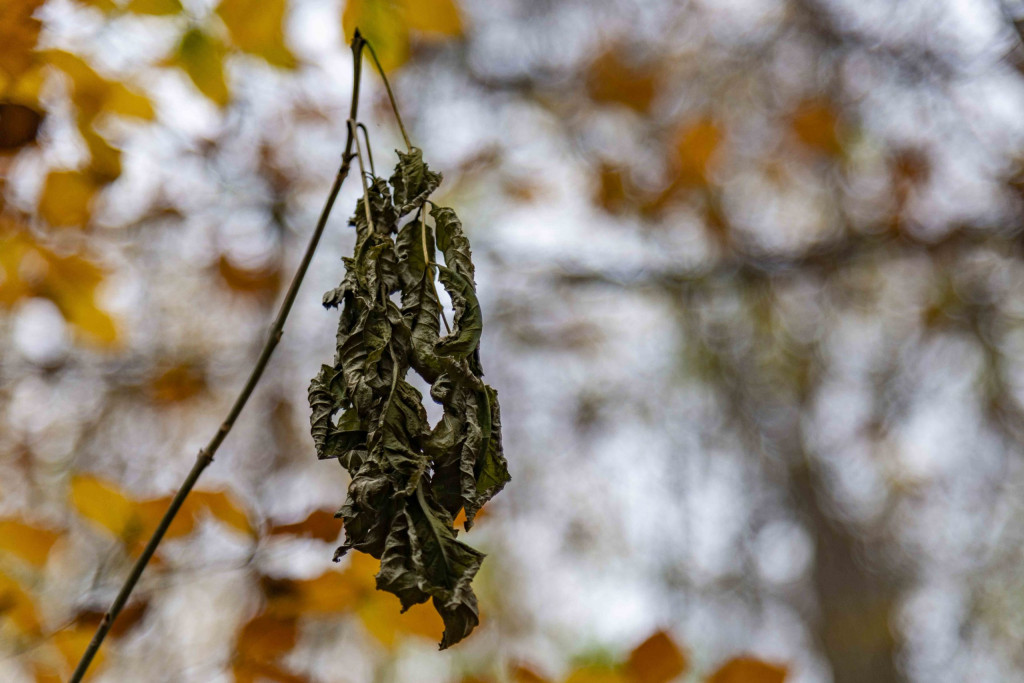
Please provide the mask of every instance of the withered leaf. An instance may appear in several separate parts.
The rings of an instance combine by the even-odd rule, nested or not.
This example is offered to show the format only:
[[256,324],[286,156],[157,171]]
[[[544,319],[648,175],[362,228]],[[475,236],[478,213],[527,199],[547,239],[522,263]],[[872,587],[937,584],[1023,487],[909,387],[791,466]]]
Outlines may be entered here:
[[469,242],[464,233],[460,222],[453,209],[447,207],[433,206],[431,216],[435,221],[437,229],[437,245],[442,251],[447,267],[455,271],[472,282],[475,276]]
[[[345,502],[336,515],[342,518],[345,538],[334,559],[355,548],[382,561],[375,585],[398,596],[404,610],[430,600],[445,623],[442,650],[466,637],[480,621],[472,583],[485,555],[457,540],[454,519],[464,510],[468,530],[477,511],[510,480],[502,449],[497,392],[483,383],[478,353],[482,324],[469,243],[452,208],[432,207],[433,228],[426,224],[426,202],[442,179],[422,161],[422,152],[414,148],[407,154],[399,152],[399,163],[389,181],[373,177],[350,222],[357,232],[353,256],[344,259],[346,273],[340,285],[324,295],[324,306],[341,308],[334,363],[323,367],[310,384],[311,430],[319,459],[337,459],[352,477]],[[428,423],[420,392],[406,380],[410,368],[431,385],[431,398],[443,406],[444,415],[434,428]],[[434,284],[432,268],[451,297],[456,314],[451,333],[440,338],[441,305]],[[445,265],[435,264],[437,249],[444,254]],[[415,211],[413,218],[399,227],[400,218]]]
[[441,355],[465,358],[475,351],[479,343],[483,325],[481,312],[473,284],[456,271],[439,265],[439,278],[451,297],[455,311],[455,319],[453,332],[435,344],[435,352]]
[[399,216],[404,216],[412,210],[421,206],[426,199],[440,184],[442,177],[440,173],[431,172],[422,158],[422,151],[418,148],[413,147],[408,154],[398,151],[399,162],[390,180],[393,190],[394,202],[399,211]]

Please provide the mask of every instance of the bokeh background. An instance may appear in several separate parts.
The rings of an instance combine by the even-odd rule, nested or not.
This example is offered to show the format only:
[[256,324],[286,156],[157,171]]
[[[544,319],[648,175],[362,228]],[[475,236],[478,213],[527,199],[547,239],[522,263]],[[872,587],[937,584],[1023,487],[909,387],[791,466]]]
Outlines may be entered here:
[[[992,0],[461,0],[0,0],[0,680],[63,681],[196,453],[219,425],[255,359],[339,165],[353,76],[346,35],[358,24],[387,68],[412,141],[445,177],[442,200],[458,209],[472,242],[484,315],[483,364],[502,401],[505,445],[513,480],[465,539],[489,554],[477,582],[483,625],[461,646],[437,653],[438,621],[426,607],[400,616],[395,597],[373,591],[374,562],[358,556],[332,565],[347,477],[334,462],[317,462],[308,430],[307,382],[333,354],[336,313],[320,307],[321,294],[339,283],[354,234],[346,224],[360,190],[354,174],[344,188],[270,368],[143,580],[94,668],[94,681],[555,682],[863,683],[1024,680],[1024,658],[1024,3]],[[362,107],[378,169],[390,167],[401,141],[380,78],[365,65]]]

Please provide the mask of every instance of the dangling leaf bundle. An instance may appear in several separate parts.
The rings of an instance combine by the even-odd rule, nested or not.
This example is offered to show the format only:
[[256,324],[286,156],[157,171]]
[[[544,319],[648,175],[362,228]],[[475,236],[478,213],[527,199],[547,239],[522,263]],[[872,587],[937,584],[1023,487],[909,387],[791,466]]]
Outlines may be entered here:
[[[468,531],[478,510],[510,480],[502,450],[499,406],[495,390],[483,383],[479,354],[482,320],[468,240],[454,211],[427,201],[441,181],[441,174],[430,171],[416,147],[407,154],[401,153],[394,174],[387,180],[372,176],[350,222],[357,232],[354,255],[344,259],[346,274],[340,285],[324,295],[324,306],[341,308],[334,363],[323,366],[309,387],[312,432],[319,459],[337,459],[352,477],[346,501],[336,515],[343,519],[346,540],[334,555],[336,561],[352,548],[381,559],[376,588],[396,594],[404,608],[431,600],[445,623],[442,650],[466,637],[478,623],[477,601],[471,585],[485,555],[458,540],[453,520],[464,509]],[[406,380],[410,367],[431,385],[430,397],[444,407],[443,417],[433,428],[428,422],[421,393]],[[454,317],[451,330],[441,336],[442,309],[434,284],[434,270],[453,301]],[[445,266],[435,262],[440,250]]]

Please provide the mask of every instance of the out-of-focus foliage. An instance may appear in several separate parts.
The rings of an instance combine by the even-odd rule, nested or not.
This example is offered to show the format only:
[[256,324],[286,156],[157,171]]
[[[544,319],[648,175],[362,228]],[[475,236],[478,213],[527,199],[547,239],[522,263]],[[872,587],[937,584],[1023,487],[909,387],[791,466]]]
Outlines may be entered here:
[[117,328],[111,317],[96,304],[96,290],[104,275],[103,269],[86,258],[75,254],[60,255],[35,236],[19,218],[12,216],[0,216],[0,271],[3,277],[0,281],[0,307],[9,310],[26,298],[41,297],[53,302],[70,325],[74,325],[86,341],[109,346],[117,343]]
[[[596,1],[461,3],[449,1],[7,0],[0,9],[0,523],[0,679],[55,682],[66,678],[202,441],[216,429],[247,372],[338,164],[348,108],[348,39],[358,25],[389,72],[411,136],[447,179],[437,202],[458,207],[473,245],[489,381],[503,393],[502,427],[517,479],[475,524],[466,541],[491,555],[474,581],[482,620],[472,637],[440,654],[432,650],[444,627],[435,611],[374,589],[379,563],[356,552],[335,568],[325,560],[343,532],[332,504],[347,475],[313,458],[304,385],[333,346],[332,327],[315,294],[337,282],[356,236],[334,217],[275,357],[252,401],[143,579],[95,664],[95,680],[462,681],[702,681],[1007,681],[1021,678],[1023,426],[1021,366],[1024,54],[1020,3],[811,1],[763,2]],[[367,69],[361,110],[383,169],[400,137],[388,120],[384,89]],[[348,207],[361,192],[352,177],[338,202]],[[426,423],[433,428],[443,413],[428,402]]]
[[32,525],[16,519],[0,520],[0,543],[4,552],[12,554],[36,567],[40,567],[44,565],[51,548],[60,536],[56,531]]
[[224,0],[218,4],[216,12],[228,29],[233,44],[241,51],[261,57],[271,64],[285,68],[295,68],[296,60],[284,42],[283,23],[287,7],[285,0],[258,1],[254,0]]
[[[690,662],[670,634],[658,630],[633,649],[625,662],[584,663],[568,672],[562,683],[671,683],[686,675],[686,680],[700,680],[706,683],[784,683],[787,676],[786,667],[747,656],[735,657],[721,664],[718,668],[699,676],[691,668]],[[551,680],[537,673],[527,665],[519,664],[510,671],[510,679],[516,683],[551,683]],[[485,679],[473,676],[464,678],[461,683],[484,683]]]
[[[145,541],[152,533],[170,502],[170,497],[138,501],[123,495],[113,484],[85,475],[73,478],[71,482],[71,500],[79,514],[107,530],[128,547],[134,546],[140,541]],[[200,513],[208,513],[227,525],[245,533],[254,533],[246,514],[230,496],[223,492],[198,491],[188,497],[166,533],[166,537],[171,539],[191,532]]]
[[782,683],[786,677],[786,668],[777,665],[760,661],[749,657],[738,657],[727,662],[708,679],[708,683]]
[[199,91],[217,105],[224,106],[229,102],[230,96],[223,65],[223,60],[227,53],[226,46],[214,36],[199,27],[189,29],[183,34],[173,54],[163,64],[180,68],[185,72]]

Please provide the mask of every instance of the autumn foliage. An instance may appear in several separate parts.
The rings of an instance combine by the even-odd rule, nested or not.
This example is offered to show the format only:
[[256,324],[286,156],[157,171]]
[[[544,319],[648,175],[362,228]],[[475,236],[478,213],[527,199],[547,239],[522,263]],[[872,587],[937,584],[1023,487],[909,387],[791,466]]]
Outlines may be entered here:
[[[0,519],[0,555],[7,570],[0,571],[0,605],[4,622],[29,654],[24,660],[39,681],[60,680],[78,660],[106,605],[81,606],[62,629],[47,630],[29,586],[45,586],[47,569],[67,560],[71,533],[116,539],[121,553],[130,556],[139,551],[139,542],[147,537],[170,501],[166,498],[137,499],[121,491],[114,483],[82,474],[72,479],[69,497],[78,517],[66,528],[51,528],[20,519]],[[306,677],[291,671],[283,660],[298,643],[303,623],[354,617],[383,648],[391,650],[410,637],[438,641],[445,625],[430,605],[418,605],[401,613],[396,597],[376,589],[374,575],[379,571],[379,562],[359,552],[342,568],[299,580],[257,573],[255,577],[262,598],[258,610],[239,626],[231,664],[236,681],[307,681]],[[308,538],[333,543],[341,528],[330,511],[313,510],[305,519],[289,523],[259,522],[230,491],[194,491],[166,537],[175,540],[197,531],[202,523],[216,524],[255,547],[275,537]],[[690,658],[668,632],[658,631],[634,648],[621,663],[577,666],[560,679],[540,674],[527,662],[509,662],[507,671],[512,680],[534,683],[668,683],[691,671]],[[706,677],[707,683],[783,683],[786,667],[748,657],[730,659]],[[115,642],[145,624],[150,598],[140,596],[124,610],[111,634]],[[464,678],[463,683],[493,680],[476,675]]]
[[[117,268],[91,240],[106,229],[104,200],[126,172],[125,129],[158,125],[168,114],[142,75],[43,42],[42,1],[0,0],[0,19],[5,35],[0,51],[0,164],[4,176],[0,206],[0,312],[9,313],[34,298],[51,302],[84,349],[115,359],[133,342],[101,296]],[[175,545],[211,533],[247,550],[247,580],[255,597],[234,627],[227,667],[238,682],[313,680],[294,665],[293,656],[318,628],[351,628],[389,657],[403,647],[440,641],[445,624],[433,609],[420,603],[403,612],[396,596],[376,589],[380,560],[355,552],[341,565],[300,578],[282,575],[262,554],[278,546],[334,545],[344,531],[334,509],[312,509],[301,519],[270,518],[232,487],[197,489],[186,500],[154,561],[154,579],[124,608],[96,665],[97,672],[155,618],[161,582],[176,577]],[[140,552],[170,503],[171,494],[139,495],[123,482],[88,471],[68,471],[56,493],[67,514],[37,518],[28,510],[0,518],[0,635],[29,678],[42,682],[64,680],[85,648],[106,607],[94,590],[69,591],[64,567],[77,561],[81,543],[105,550],[101,569],[117,576]],[[198,109],[225,112],[238,102],[230,66],[234,60],[255,60],[279,73],[294,73],[304,65],[285,39],[289,4],[284,0],[220,0],[210,12],[197,18],[177,0],[89,0],[77,3],[92,21],[114,22],[126,16],[158,22],[176,34],[167,52],[147,68],[179,78]],[[542,671],[535,662],[518,657],[465,668],[461,681],[539,683],[666,683],[684,680],[711,683],[782,683],[787,665],[742,655],[704,666],[667,630],[659,630],[637,644],[625,642],[601,663],[575,662],[562,671]],[[604,160],[597,166],[595,198],[607,212],[654,215],[695,194],[714,200],[716,164],[729,152],[729,128],[710,114],[688,118],[659,133],[667,182],[657,187],[638,182],[622,160]],[[337,19],[341,34],[350,38],[356,27],[369,39],[385,70],[399,69],[412,60],[417,47],[461,38],[467,18],[454,0],[347,0]],[[593,59],[583,83],[588,96],[601,107],[620,107],[639,117],[656,109],[665,66],[610,44]],[[207,399],[215,387],[217,368],[205,358],[172,358],[130,375],[137,398],[169,411]],[[285,280],[283,259],[253,266],[217,253],[204,269],[226,294],[248,304],[273,302]],[[815,99],[787,113],[790,130],[785,142],[812,156],[840,157],[847,129],[830,102]],[[46,158],[32,192],[9,192],[15,179],[6,174],[48,144],[43,133],[60,108],[68,109],[78,160]],[[477,509],[506,479],[503,459],[476,495],[450,504],[443,521],[466,527],[502,513]],[[472,400],[479,402],[489,436],[497,396],[483,384]],[[181,218],[162,205],[150,207],[147,217]],[[486,629],[488,610],[501,608],[481,598],[482,629]],[[466,359],[480,339],[479,330],[459,358]],[[456,293],[464,280],[447,274],[449,288]],[[528,184],[519,184],[522,198],[534,196]]]

